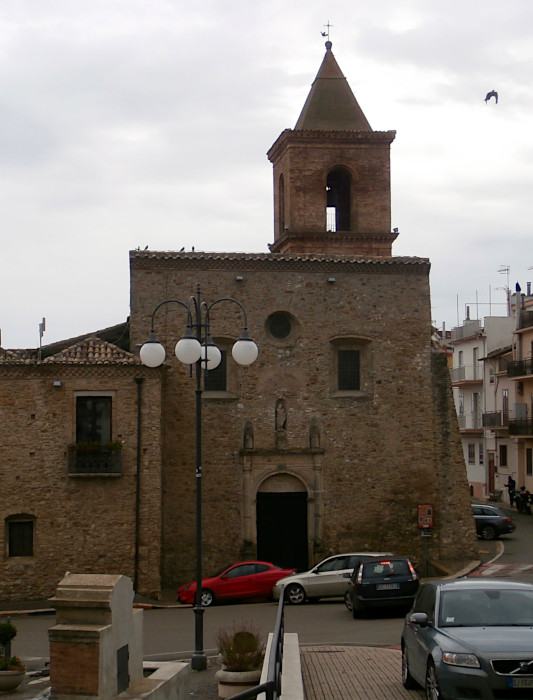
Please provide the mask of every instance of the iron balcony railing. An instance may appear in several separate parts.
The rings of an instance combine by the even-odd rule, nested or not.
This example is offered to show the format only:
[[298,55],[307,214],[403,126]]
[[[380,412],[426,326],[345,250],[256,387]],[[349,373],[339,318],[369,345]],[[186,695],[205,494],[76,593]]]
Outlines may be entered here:
[[533,420],[529,419],[518,419],[514,420],[509,420],[509,435],[525,436],[529,436],[533,435]]
[[519,360],[509,360],[507,366],[507,377],[514,377],[532,375],[533,373],[533,361],[532,357],[527,359]]
[[268,660],[267,677],[266,681],[254,687],[232,696],[232,700],[246,700],[250,698],[254,698],[263,692],[265,695],[265,700],[278,700],[281,695],[281,684],[283,653],[284,629],[284,595],[282,594],[279,601],[276,621],[271,643],[270,654]]
[[112,450],[103,448],[97,449],[77,449],[69,448],[68,459],[68,470],[70,474],[114,474],[121,473],[121,450]]
[[492,412],[487,412],[483,414],[482,423],[484,428],[497,428],[501,427],[503,428],[508,426],[509,419],[509,415],[508,411],[496,411]]

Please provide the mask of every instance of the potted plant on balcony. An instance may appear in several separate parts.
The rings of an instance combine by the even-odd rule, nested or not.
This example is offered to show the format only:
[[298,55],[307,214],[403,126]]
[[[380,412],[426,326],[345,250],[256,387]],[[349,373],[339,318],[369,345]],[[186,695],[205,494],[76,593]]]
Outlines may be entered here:
[[9,622],[2,622],[0,626],[0,692],[11,691],[18,687],[25,677],[25,666],[19,658],[10,654],[10,642],[16,636],[17,632],[16,628]]
[[215,673],[218,683],[218,693],[220,698],[228,698],[256,685],[259,683],[264,655],[264,645],[258,630],[251,625],[243,622],[240,626],[234,626],[231,630],[223,629],[219,630],[217,637],[218,646],[222,668]]

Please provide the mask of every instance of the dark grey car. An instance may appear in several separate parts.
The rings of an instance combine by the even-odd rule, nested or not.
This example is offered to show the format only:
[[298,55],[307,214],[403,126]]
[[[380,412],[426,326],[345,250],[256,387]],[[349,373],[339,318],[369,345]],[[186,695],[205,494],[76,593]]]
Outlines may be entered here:
[[420,588],[411,611],[406,618],[401,638],[402,656],[402,681],[405,688],[425,687],[427,700],[453,699],[462,700],[474,698],[485,700],[533,697],[533,585],[509,580],[462,578],[464,579],[427,581]]
[[489,540],[493,540],[504,534],[512,533],[516,528],[516,524],[513,518],[503,510],[496,506],[481,504],[473,504],[472,508],[476,525],[476,532],[482,539]]
[[390,556],[388,557],[378,557],[361,563],[354,570],[350,578],[350,583],[347,595],[349,599],[344,601],[355,619],[369,609],[389,607],[404,607],[409,609],[419,588],[419,578],[409,559],[405,557]]

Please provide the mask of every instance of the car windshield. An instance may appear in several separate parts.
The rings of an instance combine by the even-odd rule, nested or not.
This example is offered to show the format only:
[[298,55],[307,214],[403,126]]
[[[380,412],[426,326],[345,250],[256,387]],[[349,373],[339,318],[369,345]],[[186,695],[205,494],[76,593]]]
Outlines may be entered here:
[[471,626],[533,626],[533,592],[517,589],[481,589],[442,591],[439,618],[439,626],[444,627]]

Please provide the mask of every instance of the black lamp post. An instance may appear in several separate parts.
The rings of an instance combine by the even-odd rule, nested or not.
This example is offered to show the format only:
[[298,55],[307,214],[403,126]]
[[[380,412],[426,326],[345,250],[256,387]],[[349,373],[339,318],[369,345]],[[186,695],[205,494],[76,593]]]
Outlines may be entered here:
[[258,348],[248,333],[246,312],[241,303],[231,297],[224,297],[207,304],[203,300],[199,284],[195,295],[190,297],[187,302],[174,299],[165,300],[156,306],[152,314],[151,327],[148,339],[140,349],[140,357],[143,364],[149,367],[159,367],[165,359],[165,350],[156,337],[154,327],[155,315],[162,306],[171,303],[177,303],[186,310],[187,320],[185,333],[177,343],[175,349],[176,356],[183,363],[196,366],[196,548],[196,582],[195,603],[193,609],[195,616],[195,649],[191,662],[191,668],[198,671],[205,670],[207,666],[207,658],[203,648],[203,609],[201,596],[202,590],[202,380],[202,369],[209,371],[217,367],[221,360],[221,353],[212,340],[210,329],[210,312],[215,305],[222,302],[233,302],[241,308],[244,319],[243,329],[239,338],[232,348],[232,356],[237,363],[244,366],[252,364],[258,356]]

